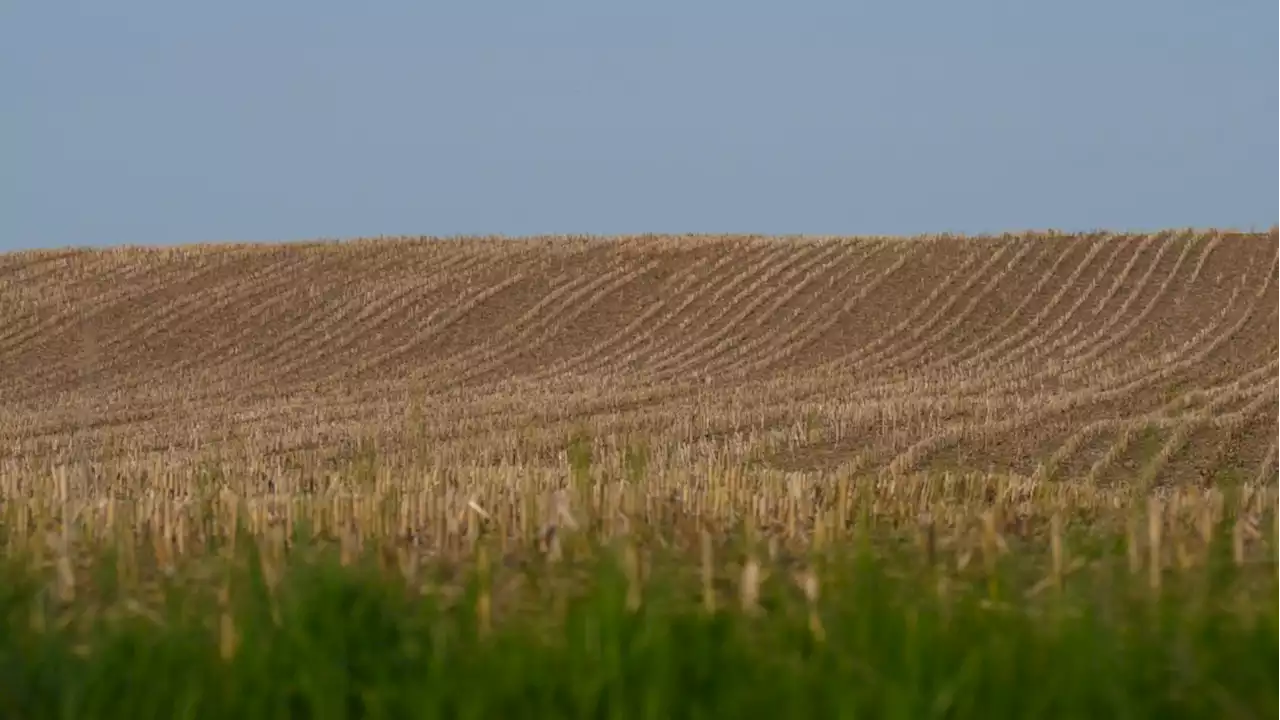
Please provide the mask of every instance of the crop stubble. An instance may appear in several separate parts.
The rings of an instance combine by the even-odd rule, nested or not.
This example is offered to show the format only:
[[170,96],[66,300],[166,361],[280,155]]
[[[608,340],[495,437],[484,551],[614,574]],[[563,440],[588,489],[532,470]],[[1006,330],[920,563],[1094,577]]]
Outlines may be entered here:
[[[1175,497],[1239,487],[1274,505],[1277,425],[1277,231],[1258,233],[1200,231],[891,238],[644,237],[431,240],[402,238],[288,245],[29,252],[5,255],[0,271],[0,478],[0,498],[30,500],[54,485],[89,518],[114,500],[165,497],[179,509],[205,475],[273,517],[309,497],[350,497],[347,513],[372,512],[389,531],[410,535],[429,516],[465,517],[469,501],[516,526],[536,525],[525,498],[567,486],[566,444],[582,432],[595,444],[596,509],[613,502],[642,513],[669,499],[710,518],[804,512],[819,516],[838,503],[832,488],[875,487],[893,513],[908,518],[943,505],[1000,499],[1016,514],[1121,506],[1153,492]],[[627,489],[625,465],[643,445],[649,486]]]

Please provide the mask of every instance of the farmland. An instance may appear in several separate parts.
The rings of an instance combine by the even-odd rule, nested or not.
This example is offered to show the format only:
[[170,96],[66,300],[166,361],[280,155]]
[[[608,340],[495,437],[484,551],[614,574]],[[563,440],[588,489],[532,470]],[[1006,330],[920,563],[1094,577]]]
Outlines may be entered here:
[[[400,716],[409,711],[509,716],[535,687],[552,688],[529,705],[559,716],[682,716],[681,697],[712,713],[752,707],[874,716],[1275,715],[1278,344],[1277,230],[1252,234],[1221,231],[850,238],[690,236],[422,239],[46,251],[0,254],[0,527],[10,588],[0,601],[10,639],[0,646],[0,677],[29,679],[15,716],[95,717],[106,708],[175,718],[174,706],[132,707],[126,674],[101,660],[128,647],[138,672],[169,673],[195,696],[262,697],[262,705],[219,705],[232,716]],[[428,651],[360,649],[362,644],[438,637],[453,626],[456,673],[431,664]],[[371,675],[329,666],[343,655],[361,656]],[[398,676],[431,679],[410,693]]]

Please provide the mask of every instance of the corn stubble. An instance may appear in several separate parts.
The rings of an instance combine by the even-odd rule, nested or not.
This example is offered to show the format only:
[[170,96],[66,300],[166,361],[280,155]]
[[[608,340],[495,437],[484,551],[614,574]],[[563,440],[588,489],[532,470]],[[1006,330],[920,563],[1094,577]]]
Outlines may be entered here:
[[154,717],[679,716],[755,711],[894,717],[1141,715],[1267,717],[1276,715],[1277,230],[1261,233],[1201,231],[898,238],[667,237],[422,240],[17,253],[0,260],[0,533],[5,551],[0,711],[16,717]]

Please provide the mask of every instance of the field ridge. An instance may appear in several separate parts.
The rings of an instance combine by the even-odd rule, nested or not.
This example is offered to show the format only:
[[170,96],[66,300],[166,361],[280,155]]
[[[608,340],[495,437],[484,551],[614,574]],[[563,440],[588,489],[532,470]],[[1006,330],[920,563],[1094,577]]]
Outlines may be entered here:
[[[482,444],[516,464],[553,464],[566,436],[582,426],[602,439],[650,435],[702,446],[704,453],[801,472],[854,467],[892,474],[921,471],[1010,472],[1043,479],[1073,468],[1092,483],[1206,481],[1205,457],[1245,462],[1237,471],[1265,482],[1276,469],[1277,229],[1262,232],[1184,229],[1149,233],[1009,233],[997,236],[840,237],[682,236],[491,238],[378,238],[344,242],[16,252],[0,256],[0,474],[122,457],[133,466],[195,458],[233,433],[281,457],[304,455],[343,439],[375,436],[386,449],[408,444],[405,418],[417,407],[431,410],[412,432],[443,457],[463,457]],[[1148,430],[1161,436],[1155,455],[1130,458],[1135,437]]]

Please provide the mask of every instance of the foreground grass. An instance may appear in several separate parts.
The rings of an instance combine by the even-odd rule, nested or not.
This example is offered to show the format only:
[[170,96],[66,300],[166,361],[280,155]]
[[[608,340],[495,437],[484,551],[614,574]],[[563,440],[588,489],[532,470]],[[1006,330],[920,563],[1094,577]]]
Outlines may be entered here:
[[557,565],[473,570],[453,582],[459,593],[421,592],[433,579],[410,583],[373,556],[354,562],[327,550],[293,551],[278,569],[247,539],[232,561],[163,579],[146,601],[119,583],[111,558],[96,559],[94,580],[69,599],[50,577],[10,558],[0,579],[0,712],[5,718],[554,718],[809,717],[853,718],[1152,717],[1260,718],[1277,716],[1277,604],[1274,566],[1237,566],[1226,552],[1211,552],[1198,567],[1164,573],[1156,590],[1149,572],[1130,572],[1122,548],[1104,552],[1059,583],[1028,585],[1027,563],[1005,561],[968,573],[942,571],[905,551],[859,550],[812,559],[801,570],[773,567],[749,613],[740,600],[741,566],[702,575],[698,562],[656,555],[642,580],[614,546]]

